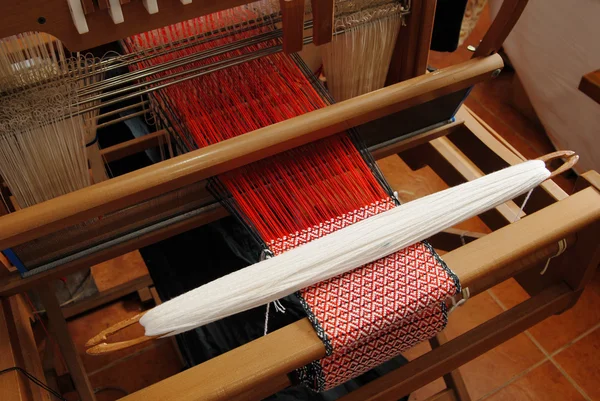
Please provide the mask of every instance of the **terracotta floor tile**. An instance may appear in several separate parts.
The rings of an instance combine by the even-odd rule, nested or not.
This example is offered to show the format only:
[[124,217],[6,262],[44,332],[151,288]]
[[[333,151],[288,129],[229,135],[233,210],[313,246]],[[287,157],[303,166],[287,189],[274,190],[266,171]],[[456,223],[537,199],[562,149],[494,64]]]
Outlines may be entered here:
[[600,328],[594,331],[561,352],[554,356],[555,360],[566,372],[586,393],[592,400],[600,400],[600,366],[599,362],[600,356]]
[[593,327],[600,322],[600,288],[600,274],[596,274],[595,278],[585,290],[577,303],[574,307],[560,315],[550,317],[532,328],[530,332],[548,352],[553,352],[582,334]]
[[[596,274],[591,283],[587,286],[579,300],[574,307],[560,315],[552,316],[528,330],[547,352],[552,353],[600,323],[600,288],[600,274]],[[506,307],[510,308],[527,299],[528,295],[513,278],[501,284],[496,286],[491,290]]]
[[491,396],[484,399],[487,401],[514,401],[518,400],[539,401],[577,401],[585,399],[570,383],[550,361],[543,364]]
[[528,299],[529,299],[529,296],[525,290],[519,285],[515,279],[511,278],[495,286],[490,290],[499,301],[507,308],[511,308]]
[[409,401],[422,401],[426,400],[430,397],[442,391],[447,388],[446,387],[442,377],[425,386],[414,392],[409,396]]
[[[135,293],[129,296],[83,315],[68,322],[69,331],[86,369],[88,373],[91,373],[111,362],[112,362],[150,345],[150,343],[141,344],[135,347],[100,356],[92,356],[85,353],[85,344],[88,340],[101,331],[124,319],[134,316],[142,311],[143,307]],[[114,341],[121,341],[127,339],[134,338],[144,334],[143,328],[139,325],[135,325],[117,333],[110,339]]]
[[[464,380],[471,396],[475,400],[479,398],[505,383],[512,378],[544,359],[544,355],[529,339],[524,333],[513,338],[475,359],[460,368]],[[450,315],[448,326],[445,332],[450,340],[501,313],[502,309],[487,292],[478,295],[469,300],[464,306],[460,307]]]
[[[93,387],[115,386],[123,389],[131,393],[176,374],[181,371],[181,365],[171,341],[165,341],[155,346],[148,348],[137,354],[129,358],[124,359],[106,369],[102,370],[97,373],[90,376],[90,380]],[[117,397],[115,399],[123,396],[116,392],[110,392]]]

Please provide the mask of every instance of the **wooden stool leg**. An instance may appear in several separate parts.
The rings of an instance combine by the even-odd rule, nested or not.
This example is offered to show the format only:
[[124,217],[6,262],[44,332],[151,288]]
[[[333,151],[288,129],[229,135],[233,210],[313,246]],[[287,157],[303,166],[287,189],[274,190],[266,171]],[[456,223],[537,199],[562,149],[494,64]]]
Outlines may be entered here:
[[[468,391],[459,370],[457,369],[443,376],[444,381],[447,387],[453,390],[455,397],[457,401],[471,401]],[[448,341],[446,336],[442,331],[436,336],[429,340],[432,350],[442,345]]]
[[73,342],[69,334],[67,325],[59,304],[54,292],[50,286],[40,286],[37,290],[41,300],[46,310],[49,322],[49,328],[58,344],[73,380],[76,389],[82,401],[95,401],[96,399],[94,392],[86,373],[81,360]]

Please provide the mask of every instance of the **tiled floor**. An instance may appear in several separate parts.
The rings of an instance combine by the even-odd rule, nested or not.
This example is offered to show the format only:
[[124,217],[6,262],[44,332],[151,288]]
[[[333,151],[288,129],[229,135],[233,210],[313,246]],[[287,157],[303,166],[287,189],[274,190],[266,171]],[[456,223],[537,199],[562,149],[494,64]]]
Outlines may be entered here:
[[[598,275],[574,308],[559,316],[552,317],[459,368],[473,400],[561,400],[600,400],[600,283]],[[83,353],[83,343],[101,329],[140,312],[144,308],[134,295],[69,321],[69,329],[77,345],[94,386],[103,389],[98,395],[99,401],[118,399],[122,394],[118,388],[131,392],[177,373],[182,367],[172,343],[165,340],[151,342],[129,350],[102,357],[89,357]],[[514,73],[505,70],[499,78],[476,87],[465,103],[524,155],[533,158],[553,150],[540,125],[527,119],[512,106],[511,90]],[[448,338],[453,338],[528,298],[516,281],[511,279],[471,299],[452,314],[446,332]],[[400,196],[406,200],[442,189],[446,186],[428,167],[412,172],[397,155],[379,162],[393,187],[400,189]],[[471,55],[465,45],[478,43],[490,18],[484,13],[479,26],[466,44],[453,54],[432,54],[429,63],[436,67],[442,67],[468,59]],[[410,395],[412,400],[423,400],[445,388],[443,381],[439,379]],[[461,225],[464,229],[483,232],[488,230],[479,219],[473,219]],[[421,344],[405,354],[410,360],[417,357],[430,349],[428,344]],[[563,186],[567,187],[571,184],[564,179]]]

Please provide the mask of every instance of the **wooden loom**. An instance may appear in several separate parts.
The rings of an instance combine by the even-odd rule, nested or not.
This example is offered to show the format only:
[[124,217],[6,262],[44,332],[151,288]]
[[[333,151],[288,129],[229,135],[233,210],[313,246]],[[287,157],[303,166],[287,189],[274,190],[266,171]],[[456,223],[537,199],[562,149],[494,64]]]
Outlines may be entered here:
[[[525,211],[528,217],[511,224],[515,204],[509,202],[479,217],[495,232],[484,236],[450,231],[432,237],[433,246],[450,252],[443,257],[473,296],[513,276],[528,291],[532,298],[449,342],[439,335],[433,351],[346,396],[346,400],[377,400],[396,399],[443,375],[451,388],[436,399],[469,399],[455,371],[458,367],[549,316],[566,310],[576,302],[600,261],[600,248],[596,240],[600,225],[600,175],[592,171],[580,176],[574,194],[568,195],[550,180],[535,191]],[[471,61],[424,76],[436,1],[413,1],[407,33],[397,45],[386,88],[148,167],[0,218],[0,249],[5,249],[55,233],[71,225],[129,207],[228,170],[390,114],[408,110],[455,93],[493,76],[503,67],[499,56],[494,55],[522,11],[527,1],[507,1]],[[194,399],[259,399],[290,385],[286,373],[324,355],[325,349],[306,318],[230,352],[126,397],[131,400]],[[189,199],[202,199],[193,215],[144,232],[110,246],[100,248],[26,278],[3,270],[0,276],[0,295],[2,299],[0,334],[3,355],[11,356],[3,368],[18,364],[38,376],[40,371],[17,294],[35,288],[45,305],[51,325],[82,400],[94,400],[94,394],[68,332],[62,310],[48,286],[49,280],[115,257],[223,217],[228,213],[212,201],[201,183]],[[371,147],[376,159],[399,153],[413,169],[427,164],[451,186],[523,160],[521,156],[466,107],[461,107],[453,121],[396,141],[388,141]],[[39,29],[39,17],[44,16],[49,31],[76,48],[84,48],[216,10],[215,6],[198,0],[186,6],[174,1],[161,6],[160,13],[148,16],[140,1],[122,2],[126,23],[114,26],[106,13],[99,9],[87,14],[91,33],[79,36],[72,26],[66,1],[55,0],[42,3],[33,0],[0,6],[4,15],[16,16],[0,29],[0,37],[23,30]],[[164,132],[160,132],[101,151],[108,162],[155,146]],[[36,388],[31,388],[16,371],[0,377],[1,388],[15,399],[44,399]],[[294,26],[302,21],[284,8],[284,41],[294,50]],[[560,240],[565,239],[569,248],[554,260],[547,274],[538,275],[547,260],[558,252]],[[155,212],[150,207],[113,224],[123,226]],[[221,9],[246,2],[242,0],[219,3]],[[327,31],[318,27],[330,20],[326,13],[314,31]]]

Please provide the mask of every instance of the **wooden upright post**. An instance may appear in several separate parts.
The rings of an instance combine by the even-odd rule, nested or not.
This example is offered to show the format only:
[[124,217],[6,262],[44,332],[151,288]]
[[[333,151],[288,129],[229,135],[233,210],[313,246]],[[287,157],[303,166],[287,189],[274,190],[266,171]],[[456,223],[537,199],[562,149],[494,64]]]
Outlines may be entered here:
[[79,394],[81,401],[95,401],[96,399],[94,392],[74,344],[69,334],[67,325],[61,310],[59,303],[53,290],[49,285],[41,285],[37,291],[44,306],[48,317],[50,329],[58,345],[66,363],[73,380],[76,389]]

